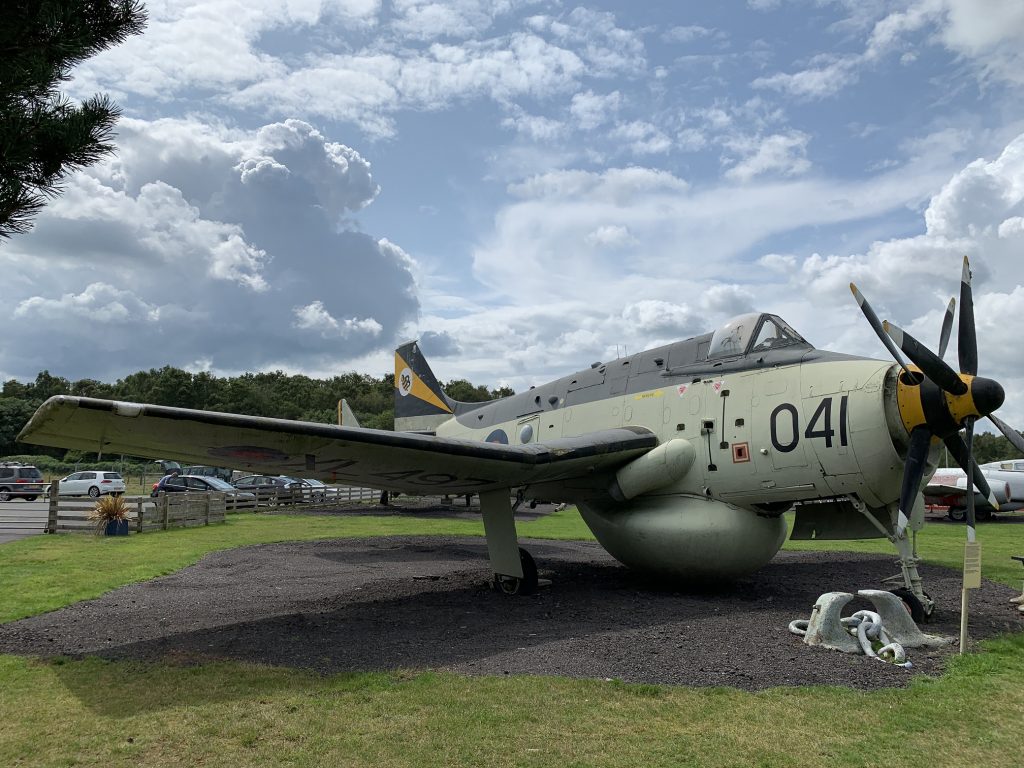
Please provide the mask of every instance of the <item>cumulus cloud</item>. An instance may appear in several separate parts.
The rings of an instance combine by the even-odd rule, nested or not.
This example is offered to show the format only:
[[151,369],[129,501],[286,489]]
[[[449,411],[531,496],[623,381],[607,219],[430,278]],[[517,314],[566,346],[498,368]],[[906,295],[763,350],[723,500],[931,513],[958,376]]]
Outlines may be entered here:
[[294,326],[299,329],[316,332],[326,339],[337,337],[346,338],[355,333],[368,334],[372,336],[379,335],[383,328],[381,324],[372,318],[358,319],[354,318],[336,319],[326,310],[322,301],[317,300],[306,306],[294,308],[293,313],[295,317]]
[[[399,245],[342,226],[379,192],[367,162],[354,149],[331,140],[302,121],[289,120],[248,132],[179,120],[122,122],[119,156],[71,178],[66,191],[43,210],[33,231],[0,251],[0,263],[17,263],[22,279],[8,289],[9,309],[0,309],[0,322],[18,323],[19,333],[5,335],[0,347],[9,374],[32,377],[39,363],[35,348],[47,348],[49,338],[65,350],[60,363],[76,375],[109,378],[143,367],[207,360],[216,371],[250,370],[274,366],[331,365],[329,361],[357,357],[386,344],[418,311],[411,258]],[[126,354],[96,356],[89,345],[74,345],[71,339],[102,334],[105,344]]]

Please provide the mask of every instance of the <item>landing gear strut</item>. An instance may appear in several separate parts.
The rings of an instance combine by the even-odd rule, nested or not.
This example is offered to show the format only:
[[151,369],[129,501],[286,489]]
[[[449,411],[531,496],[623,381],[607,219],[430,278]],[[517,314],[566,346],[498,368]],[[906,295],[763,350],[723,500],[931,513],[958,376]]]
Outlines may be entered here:
[[895,533],[897,524],[898,504],[889,505],[892,529],[887,529],[870,512],[862,500],[855,496],[847,495],[848,499],[857,511],[864,515],[895,547],[899,556],[898,563],[901,571],[899,575],[883,580],[889,583],[903,584],[903,587],[890,590],[902,599],[915,622],[927,621],[934,612],[935,603],[923,589],[921,577],[917,567],[920,561],[916,551],[916,542],[907,537],[906,531],[901,536]]
[[538,586],[538,576],[535,562],[530,554],[523,548],[518,549],[523,574],[522,578],[495,574],[494,579],[494,588],[506,595],[529,595],[534,593]]

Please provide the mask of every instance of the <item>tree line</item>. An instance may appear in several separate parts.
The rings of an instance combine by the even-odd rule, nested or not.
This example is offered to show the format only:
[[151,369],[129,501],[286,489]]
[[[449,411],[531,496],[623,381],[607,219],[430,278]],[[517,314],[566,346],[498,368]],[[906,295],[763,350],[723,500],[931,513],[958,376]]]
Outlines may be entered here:
[[[345,397],[362,426],[379,429],[393,429],[394,376],[389,373],[380,378],[353,372],[325,379],[318,379],[281,372],[249,373],[231,377],[219,377],[206,372],[194,373],[169,366],[131,374],[111,384],[91,379],[70,380],[42,371],[28,384],[12,379],[4,382],[0,395],[0,456],[34,453],[66,458],[62,449],[45,449],[18,443],[16,437],[38,406],[53,395],[71,395],[131,401],[177,407],[326,423],[337,423],[337,403]],[[451,398],[466,402],[479,402],[515,393],[508,387],[492,389],[459,378],[442,384]]]

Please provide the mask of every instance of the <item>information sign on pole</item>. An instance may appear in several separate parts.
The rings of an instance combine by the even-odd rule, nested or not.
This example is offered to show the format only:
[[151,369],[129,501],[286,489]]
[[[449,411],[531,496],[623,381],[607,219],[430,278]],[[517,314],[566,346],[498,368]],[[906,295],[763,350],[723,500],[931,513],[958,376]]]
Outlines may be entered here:
[[965,543],[964,560],[963,589],[977,589],[981,587],[981,547],[980,542],[975,541]]

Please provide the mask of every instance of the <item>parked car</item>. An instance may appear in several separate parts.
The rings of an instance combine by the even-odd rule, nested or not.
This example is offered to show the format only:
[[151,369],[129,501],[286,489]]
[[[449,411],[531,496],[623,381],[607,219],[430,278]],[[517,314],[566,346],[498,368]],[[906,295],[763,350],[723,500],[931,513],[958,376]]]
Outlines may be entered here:
[[285,488],[293,479],[283,476],[261,475],[256,474],[239,477],[231,483],[236,489],[251,491],[271,491],[277,488]]
[[233,470],[229,468],[209,466],[207,465],[196,465],[192,466],[187,466],[181,469],[181,474],[206,477],[210,476],[217,477],[225,481],[230,483],[233,474]]
[[232,496],[238,502],[256,503],[255,493],[240,491],[228,483],[216,477],[206,477],[186,475],[179,476],[167,476],[159,483],[155,484],[150,496],[157,497],[160,493],[199,492],[213,492],[222,493]]
[[307,478],[297,479],[313,503],[321,503],[327,498],[328,486],[319,480]]
[[40,470],[34,466],[15,463],[0,464],[0,502],[5,502],[14,498],[23,498],[27,501],[33,501],[44,493],[47,485]]
[[256,475],[248,475],[236,479],[233,483],[234,487],[259,493],[264,493],[278,489],[284,489],[301,492],[303,498],[318,503],[325,499],[327,486],[318,480],[295,478],[288,476]]
[[125,482],[119,473],[111,471],[79,471],[67,476],[59,481],[58,488],[59,495],[66,496],[72,496],[87,495],[93,498],[108,494],[118,496],[124,493],[126,489]]

